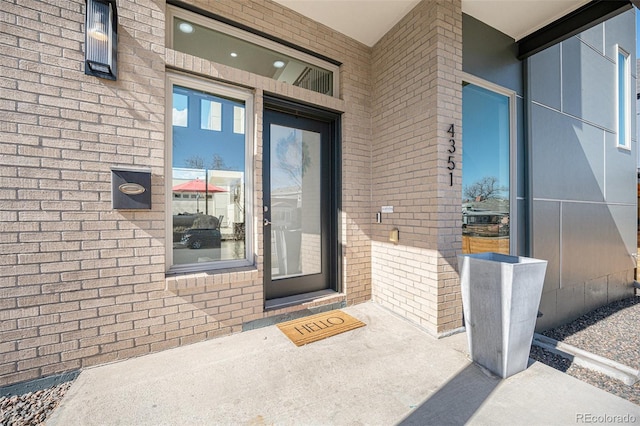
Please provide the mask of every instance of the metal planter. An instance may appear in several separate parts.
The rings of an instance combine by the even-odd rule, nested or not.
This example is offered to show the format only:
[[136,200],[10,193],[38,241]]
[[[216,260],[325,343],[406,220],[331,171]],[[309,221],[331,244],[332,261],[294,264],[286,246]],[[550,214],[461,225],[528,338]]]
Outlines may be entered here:
[[465,324],[471,358],[475,362],[503,378],[513,375],[526,369],[548,261],[524,257],[510,256],[497,253],[481,253],[458,256]]

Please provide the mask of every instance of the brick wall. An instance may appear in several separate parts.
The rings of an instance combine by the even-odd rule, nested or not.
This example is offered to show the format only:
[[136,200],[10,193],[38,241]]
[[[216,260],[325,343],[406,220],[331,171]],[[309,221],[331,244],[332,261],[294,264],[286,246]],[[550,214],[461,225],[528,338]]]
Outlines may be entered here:
[[[395,212],[383,215],[383,222],[372,227],[372,246],[373,296],[376,301],[415,322],[435,335],[460,326],[462,312],[456,271],[456,254],[461,251],[460,213],[461,203],[460,168],[454,169],[454,184],[450,187],[447,166],[450,145],[447,130],[452,123],[461,131],[461,82],[462,32],[460,1],[423,1],[400,21],[373,49],[372,70],[373,91],[372,211],[378,211],[382,205],[393,205]],[[388,232],[395,227],[399,229],[400,239],[397,245],[388,242]],[[452,154],[459,168],[461,149]],[[460,133],[455,138],[461,148]]]
[[[261,115],[263,90],[344,112],[342,127],[343,178],[341,232],[344,271],[343,284],[346,295],[314,302],[320,304],[344,300],[352,304],[371,298],[370,214],[370,49],[269,1],[191,1],[195,5],[341,61],[341,99],[331,98],[165,49],[165,3],[149,0],[119,1],[118,82],[99,79],[84,74],[84,0],[58,2],[3,0],[0,4],[2,24],[0,32],[0,130],[0,385],[8,384],[173,347],[240,330],[244,322],[310,306],[263,312],[261,242],[257,246],[257,267],[178,276],[165,279],[165,93],[166,67],[255,88],[255,110],[257,114],[257,159],[253,169],[256,188],[261,188]],[[152,168],[153,211],[125,212],[111,210],[110,166],[143,166]],[[262,194],[255,192],[256,222],[261,221]],[[254,239],[262,241],[261,226]]]

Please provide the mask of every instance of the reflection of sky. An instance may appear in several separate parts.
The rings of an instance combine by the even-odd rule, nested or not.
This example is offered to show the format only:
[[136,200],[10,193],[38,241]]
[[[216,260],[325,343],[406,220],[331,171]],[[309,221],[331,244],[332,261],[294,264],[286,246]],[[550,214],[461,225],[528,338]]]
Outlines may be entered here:
[[[463,177],[463,189],[489,175],[498,178],[498,186],[509,187],[509,98],[474,85],[469,84],[463,87]],[[508,196],[504,192],[502,196]]]
[[627,87],[625,76],[625,62],[628,60],[626,56],[620,52],[618,52],[617,64],[618,68],[618,106],[619,116],[626,119],[618,119],[618,144],[625,147],[627,144],[626,134],[627,130],[627,119],[626,121],[627,113],[626,102],[628,98],[625,96],[628,89]]
[[[245,155],[245,135],[233,132],[234,119],[233,114],[233,106],[239,106],[244,107],[244,103],[226,99],[189,89],[174,86],[173,107],[173,167],[188,167],[186,161],[190,158],[197,156],[203,159],[205,167],[211,168],[214,155],[219,155],[229,170],[244,171]],[[222,104],[222,131],[201,129],[201,120],[204,113],[208,115],[208,111],[201,111],[202,105],[201,100],[213,101]],[[210,106],[209,102],[203,103]]]

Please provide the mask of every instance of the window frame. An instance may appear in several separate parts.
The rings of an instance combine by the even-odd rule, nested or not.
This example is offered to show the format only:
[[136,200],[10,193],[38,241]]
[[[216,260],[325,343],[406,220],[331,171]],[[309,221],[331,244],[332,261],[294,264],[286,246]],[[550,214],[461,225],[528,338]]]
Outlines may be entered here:
[[[630,89],[631,85],[630,54],[620,46],[616,44],[616,119],[617,147],[621,149],[631,150],[631,104]],[[624,111],[620,111],[621,95],[621,90],[624,97],[623,102]],[[621,87],[620,77],[621,65],[623,68],[623,76],[624,80]],[[620,132],[621,126],[624,126],[624,141]],[[621,63],[621,56],[624,58]]]
[[182,8],[167,3],[166,8],[166,46],[171,49],[175,50],[173,47],[173,22],[175,17],[180,18],[239,39],[258,46],[275,51],[326,70],[332,72],[333,87],[332,88],[332,95],[327,95],[317,92],[313,92],[321,95],[340,98],[339,66],[326,61],[314,56],[293,48],[233,26]]
[[[166,85],[166,114],[165,163],[165,234],[166,274],[170,275],[250,266],[254,266],[254,239],[254,202],[253,204],[255,166],[253,161],[255,141],[253,117],[254,117],[254,92],[204,79],[173,72],[167,72]],[[173,199],[172,182],[173,168],[172,164],[173,152],[173,86],[178,86],[244,102],[245,106],[245,152],[244,193],[245,255],[244,259],[223,260],[193,264],[173,265],[173,248],[172,205]]]

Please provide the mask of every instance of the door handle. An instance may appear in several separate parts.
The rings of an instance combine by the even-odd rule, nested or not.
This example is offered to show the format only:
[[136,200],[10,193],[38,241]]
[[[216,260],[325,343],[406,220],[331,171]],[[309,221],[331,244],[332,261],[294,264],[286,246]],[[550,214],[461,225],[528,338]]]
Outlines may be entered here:
[[269,219],[265,218],[264,219],[264,225],[266,226],[271,225],[271,221]]

